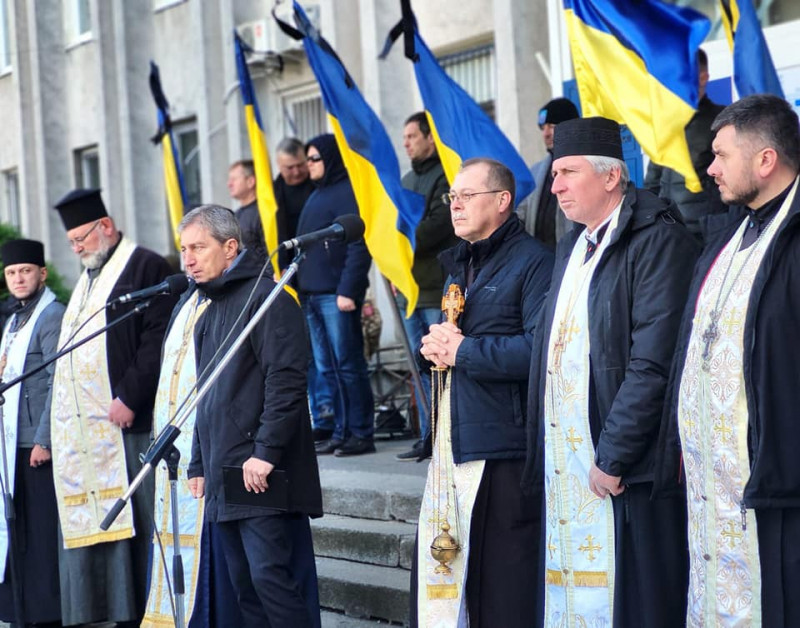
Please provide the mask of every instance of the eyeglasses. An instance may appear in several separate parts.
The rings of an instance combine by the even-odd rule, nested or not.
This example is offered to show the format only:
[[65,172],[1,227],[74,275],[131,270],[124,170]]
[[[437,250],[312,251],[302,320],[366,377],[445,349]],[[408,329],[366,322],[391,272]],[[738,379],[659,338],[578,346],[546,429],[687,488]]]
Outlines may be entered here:
[[442,202],[449,205],[456,201],[459,201],[463,204],[468,203],[473,197],[481,194],[500,193],[506,190],[489,190],[491,191],[471,192],[463,192],[459,193],[453,192],[444,193],[441,198]]
[[69,239],[68,243],[70,247],[74,248],[81,245],[97,227],[101,220],[101,219],[94,222],[94,223],[84,235],[76,237],[73,239]]
[[317,163],[322,161],[322,156],[318,154],[314,155],[310,155],[305,159],[309,162]]

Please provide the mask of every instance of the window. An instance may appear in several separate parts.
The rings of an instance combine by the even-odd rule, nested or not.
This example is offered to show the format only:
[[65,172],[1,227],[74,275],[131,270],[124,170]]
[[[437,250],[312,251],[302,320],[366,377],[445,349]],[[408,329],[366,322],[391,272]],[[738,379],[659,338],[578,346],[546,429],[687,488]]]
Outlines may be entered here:
[[5,206],[4,219],[10,224],[16,227],[20,228],[20,211],[19,184],[18,173],[17,169],[11,169],[3,172],[3,182],[5,194]]
[[64,0],[65,4],[65,15],[67,23],[67,41],[68,45],[75,45],[91,39],[91,19],[90,0]]
[[97,146],[91,146],[74,151],[75,182],[77,187],[88,189],[101,188],[100,173],[99,154]]
[[298,138],[304,142],[327,131],[327,117],[320,93],[315,89],[309,93],[308,89],[302,92],[284,97],[284,135]]
[[4,74],[11,71],[12,62],[11,57],[10,24],[9,21],[10,17],[8,0],[0,0],[0,74]]
[[202,197],[198,134],[195,119],[190,119],[173,125],[173,135],[183,176],[187,206],[202,204]]
[[[800,4],[795,0],[752,0],[762,28],[794,20],[800,19]],[[681,6],[688,6],[693,8],[709,17],[712,22],[712,29],[708,36],[709,40],[725,38],[725,30],[722,23],[719,0],[667,0],[668,2]]]
[[477,102],[490,118],[494,119],[496,94],[497,92],[495,70],[495,53],[493,43],[469,50],[441,57],[438,61],[447,74],[454,80]]

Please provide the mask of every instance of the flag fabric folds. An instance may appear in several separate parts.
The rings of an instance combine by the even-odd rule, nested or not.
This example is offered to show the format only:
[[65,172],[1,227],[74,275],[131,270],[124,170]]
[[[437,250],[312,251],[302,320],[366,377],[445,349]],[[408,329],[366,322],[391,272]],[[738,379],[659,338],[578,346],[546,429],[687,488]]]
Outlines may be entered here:
[[[262,122],[245,55],[246,45],[234,30],[234,42],[236,63],[242,100],[244,105],[246,126],[249,138],[256,179],[256,191],[257,205],[265,238],[266,248],[269,254],[274,253],[278,246],[277,202],[274,193],[272,176],[268,151]],[[275,274],[280,275],[280,271],[277,254],[270,258]]]
[[466,91],[445,72],[418,33],[409,0],[401,0],[403,18],[390,35],[381,57],[385,57],[392,43],[402,32],[405,36],[405,54],[413,63],[417,82],[434,138],[448,181],[452,182],[462,162],[472,157],[487,157],[495,159],[507,166],[514,174],[516,186],[515,200],[517,204],[532,192],[535,186],[531,171],[509,140]]
[[186,203],[186,195],[184,182],[177,151],[172,133],[168,102],[163,93],[158,66],[151,60],[149,82],[151,91],[157,107],[158,130],[152,141],[156,144],[161,144],[163,153],[163,161],[164,179],[167,198],[169,216],[176,248],[180,251],[180,240],[177,228],[183,217]]
[[784,98],[784,93],[754,7],[751,0],[719,0],[722,17],[729,44],[733,52],[734,82],[740,97],[761,93],[769,93]]
[[683,175],[689,191],[700,192],[701,185],[692,164],[685,135],[685,127],[694,115],[698,101],[697,50],[711,27],[709,19],[693,9],[666,4],[658,0],[639,0],[635,2],[622,2],[618,0],[563,0],[575,75],[584,116],[603,116],[627,125],[650,159]]
[[319,83],[325,108],[352,185],[361,217],[365,224],[365,242],[379,270],[408,299],[407,316],[415,310],[418,296],[418,287],[411,272],[414,256],[415,232],[424,210],[424,197],[402,187],[399,164],[392,144],[380,120],[366,102],[335,52],[312,25],[300,5],[294,1],[294,14],[298,31],[278,20],[283,30],[295,37],[301,37],[311,67]]

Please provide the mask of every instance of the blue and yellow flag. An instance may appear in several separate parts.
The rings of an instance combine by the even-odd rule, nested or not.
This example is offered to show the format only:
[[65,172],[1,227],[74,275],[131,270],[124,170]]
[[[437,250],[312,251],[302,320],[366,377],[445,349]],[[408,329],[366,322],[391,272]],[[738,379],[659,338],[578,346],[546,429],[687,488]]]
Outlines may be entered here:
[[[246,126],[249,138],[256,179],[256,197],[268,254],[272,254],[278,248],[277,204],[274,192],[269,156],[258,105],[245,58],[245,49],[246,45],[234,30],[234,46],[240,90],[245,111]],[[281,275],[277,254],[270,259],[275,273]]]
[[416,79],[437,148],[447,179],[451,184],[463,161],[476,157],[487,157],[495,159],[507,166],[514,174],[516,186],[515,200],[517,204],[532,192],[535,186],[532,174],[522,157],[499,128],[462,87],[445,72],[418,33],[409,0],[401,0],[403,18],[390,34],[381,56],[385,57],[392,43],[401,33],[405,35],[405,55],[414,62]]
[[183,217],[186,200],[186,196],[184,182],[177,151],[172,134],[168,102],[163,93],[158,66],[151,60],[149,82],[151,91],[157,107],[158,130],[152,141],[156,144],[161,144],[163,153],[163,163],[165,187],[167,196],[168,210],[175,244],[178,251],[180,251],[180,239],[177,228]]
[[733,79],[740,97],[761,93],[769,93],[785,99],[783,90],[753,4],[751,0],[719,0],[721,9],[722,19],[733,55]]
[[650,159],[683,175],[689,191],[700,192],[701,185],[692,164],[685,135],[685,127],[694,115],[698,101],[697,50],[711,27],[705,16],[689,8],[673,6],[657,0],[638,0],[634,3],[615,0],[563,0],[576,79],[584,116],[603,116],[627,125]]
[[301,6],[295,0],[294,9],[298,31],[278,20],[281,28],[293,37],[301,38],[311,67],[319,83],[325,108],[353,188],[361,217],[365,224],[365,242],[379,270],[408,299],[407,317],[415,310],[418,297],[418,287],[411,272],[414,256],[415,232],[424,210],[424,197],[402,187],[399,164],[392,144],[380,120],[368,105],[335,52],[309,21]]

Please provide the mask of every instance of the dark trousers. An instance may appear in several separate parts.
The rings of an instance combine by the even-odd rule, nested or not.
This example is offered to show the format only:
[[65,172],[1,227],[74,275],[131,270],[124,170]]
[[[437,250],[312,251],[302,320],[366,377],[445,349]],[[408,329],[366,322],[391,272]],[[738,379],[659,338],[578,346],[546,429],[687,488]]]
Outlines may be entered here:
[[800,547],[800,508],[776,508],[756,510],[761,568],[762,626],[800,626]]
[[[318,600],[312,599],[316,592],[316,576],[308,517],[299,515],[272,515],[219,523],[218,530],[233,585],[238,598],[245,628],[283,627],[302,628],[317,628],[320,624]],[[313,587],[308,586],[309,572],[313,572]]]
[[[542,512],[540,501],[524,496],[519,486],[524,460],[490,460],[486,463],[471,518],[470,544],[465,591],[470,628],[529,628],[535,624],[542,593],[537,585],[540,568],[540,543]],[[426,624],[418,618],[417,596],[418,568],[415,551],[412,564],[410,625],[415,628]]]

